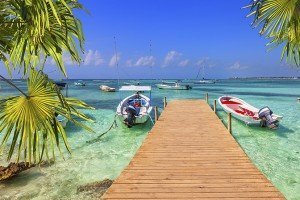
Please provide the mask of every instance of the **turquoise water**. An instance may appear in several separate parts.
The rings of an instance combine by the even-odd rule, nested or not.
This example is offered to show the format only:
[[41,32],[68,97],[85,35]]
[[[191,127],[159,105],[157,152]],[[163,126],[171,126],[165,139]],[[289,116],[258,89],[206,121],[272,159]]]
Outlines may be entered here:
[[[5,183],[0,183],[0,199],[93,199],[88,195],[77,192],[77,187],[89,183],[102,180],[106,178],[115,179],[130,161],[146,136],[152,125],[150,120],[147,124],[128,129],[119,122],[117,128],[113,129],[98,142],[89,145],[85,142],[94,138],[108,128],[112,122],[118,102],[131,93],[105,93],[98,90],[98,86],[102,84],[117,86],[117,82],[113,80],[89,80],[86,87],[77,87],[73,85],[73,81],[69,80],[69,95],[83,100],[96,108],[96,110],[82,110],[94,119],[94,123],[85,123],[95,130],[96,134],[89,133],[69,123],[66,129],[72,149],[72,155],[64,154],[65,158],[58,157],[57,163],[49,167],[34,168],[22,173],[13,179]],[[162,106],[162,100],[165,95],[168,100],[188,98],[203,98],[207,91],[210,96],[210,102],[222,95],[231,95],[239,97],[258,107],[268,106],[277,114],[284,116],[279,129],[275,131],[257,127],[250,127],[233,119],[233,135],[255,164],[288,199],[300,199],[300,104],[296,100],[300,95],[300,80],[222,80],[213,85],[203,85],[195,86],[189,91],[172,91],[153,89],[152,94],[153,105]],[[0,96],[15,94],[10,87],[1,82]],[[226,115],[218,106],[218,115],[226,121]],[[4,154],[0,159],[0,165],[6,165]],[[150,84],[156,81],[142,81],[143,84]],[[16,82],[20,87],[25,88],[24,83]]]

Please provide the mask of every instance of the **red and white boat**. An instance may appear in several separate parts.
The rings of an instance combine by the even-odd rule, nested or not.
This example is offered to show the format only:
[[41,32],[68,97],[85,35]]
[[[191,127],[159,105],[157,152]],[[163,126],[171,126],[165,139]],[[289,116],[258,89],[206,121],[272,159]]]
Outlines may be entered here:
[[277,128],[278,124],[278,123],[282,118],[282,116],[277,115],[272,112],[268,107],[265,107],[261,109],[259,109],[253,106],[238,98],[230,96],[223,96],[218,99],[219,103],[224,110],[228,113],[232,113],[232,116],[244,122],[249,125],[253,124],[258,125],[264,125],[269,127],[270,128]]

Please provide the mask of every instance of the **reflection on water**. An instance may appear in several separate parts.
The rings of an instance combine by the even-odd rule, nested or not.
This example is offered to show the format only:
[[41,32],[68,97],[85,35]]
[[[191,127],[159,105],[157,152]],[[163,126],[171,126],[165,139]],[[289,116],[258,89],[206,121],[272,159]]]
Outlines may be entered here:
[[[73,155],[64,154],[65,160],[59,156],[57,161],[53,166],[38,168],[33,168],[20,174],[12,180],[0,184],[0,199],[88,199],[93,197],[85,194],[77,193],[78,186],[107,178],[112,179],[116,178],[130,161],[151,128],[151,123],[128,129],[119,122],[117,127],[107,134],[98,142],[89,145],[85,142],[95,138],[100,134],[108,129],[112,122],[115,114],[115,110],[120,100],[130,94],[118,92],[114,93],[103,93],[97,87],[102,84],[108,84],[113,87],[117,87],[117,81],[111,80],[107,81],[97,80],[86,81],[87,87],[75,87],[72,80],[70,85],[69,95],[84,100],[97,110],[82,110],[96,122],[84,122],[95,130],[95,134],[89,133],[82,129],[71,124],[66,128]],[[258,168],[280,189],[288,199],[300,199],[300,103],[296,102],[296,97],[300,96],[300,80],[243,80],[224,80],[211,85],[195,85],[191,91],[173,91],[153,89],[152,94],[152,104],[162,107],[163,103],[162,99],[165,95],[168,100],[187,98],[195,99],[204,97],[205,92],[209,92],[210,102],[222,95],[235,95],[245,100],[259,108],[267,105],[276,113],[285,117],[284,118],[279,129],[275,131],[263,128],[248,126],[241,122],[233,119],[233,135]],[[1,96],[16,94],[10,87],[1,82]],[[218,107],[218,114],[226,124],[227,115]],[[5,165],[5,158],[3,155],[0,159],[0,164]],[[153,81],[140,81],[144,84],[152,84]],[[23,82],[18,82],[19,86],[25,87]]]

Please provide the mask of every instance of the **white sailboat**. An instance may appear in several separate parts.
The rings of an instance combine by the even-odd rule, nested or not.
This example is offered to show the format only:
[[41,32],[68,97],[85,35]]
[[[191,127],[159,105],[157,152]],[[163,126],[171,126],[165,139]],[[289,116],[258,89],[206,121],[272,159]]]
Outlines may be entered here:
[[204,79],[194,82],[196,84],[213,84],[216,82],[213,80],[206,79],[202,78]]
[[[215,84],[215,80],[207,79],[204,78],[204,71],[205,67],[203,64],[202,69],[202,79],[194,82],[194,84]],[[196,79],[198,79],[201,69],[201,66],[200,68],[197,75]]]
[[131,91],[135,92],[135,93],[123,99],[118,105],[116,113],[119,119],[129,127],[129,128],[137,124],[142,124],[146,122],[147,122],[153,109],[150,102],[150,98],[140,93],[144,91],[149,91],[151,94],[151,86],[137,86],[132,85],[128,86],[122,86],[119,91]]

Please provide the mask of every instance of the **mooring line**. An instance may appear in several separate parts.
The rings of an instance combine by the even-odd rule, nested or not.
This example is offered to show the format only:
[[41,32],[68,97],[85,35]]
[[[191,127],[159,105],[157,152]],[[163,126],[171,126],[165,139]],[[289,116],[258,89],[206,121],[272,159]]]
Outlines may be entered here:
[[86,141],[86,143],[91,144],[92,144],[99,141],[104,135],[114,128],[118,127],[116,120],[117,114],[114,116],[114,120],[113,122],[107,131],[106,131],[101,134],[96,138],[88,141]]

